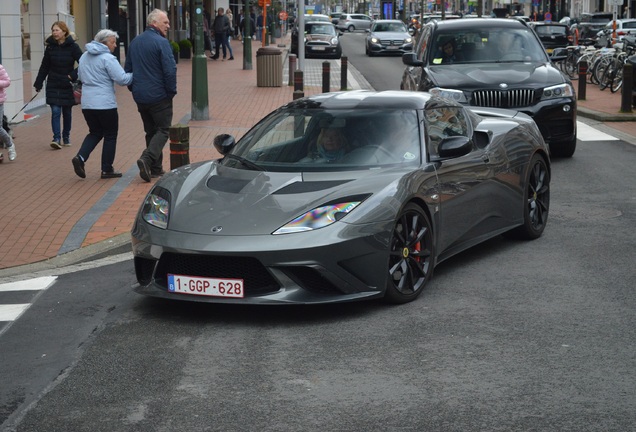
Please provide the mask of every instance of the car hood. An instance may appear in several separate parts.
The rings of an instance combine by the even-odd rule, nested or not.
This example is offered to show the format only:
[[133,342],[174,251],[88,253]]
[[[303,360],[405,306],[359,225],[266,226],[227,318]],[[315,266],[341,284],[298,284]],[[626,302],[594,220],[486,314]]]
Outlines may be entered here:
[[[208,235],[214,231],[216,235],[268,235],[295,218],[319,206],[360,195],[371,196],[382,191],[392,194],[399,179],[413,170],[395,169],[380,173],[372,170],[318,173],[252,171],[225,167],[214,162],[207,162],[197,166],[193,165],[176,170],[163,178],[157,185],[167,189],[171,195],[168,230]],[[384,203],[365,204],[376,214],[375,220],[384,219],[378,213],[386,212],[385,219],[394,218],[394,212],[387,209]],[[360,216],[365,212],[357,210],[346,217],[346,222],[363,223],[365,218]]]
[[375,37],[382,40],[383,39],[403,39],[410,38],[413,37],[408,34],[409,33],[400,32],[379,32],[375,33],[370,33],[370,37]]
[[509,87],[540,88],[565,82],[564,75],[549,63],[541,63],[533,62],[525,63],[519,62],[509,63],[489,63],[431,66],[427,68],[428,75],[436,86],[456,89],[469,90],[494,88],[499,89],[501,84],[505,84]]
[[323,34],[308,34],[305,36],[307,41],[321,41],[330,42],[333,38],[337,37],[335,35]]

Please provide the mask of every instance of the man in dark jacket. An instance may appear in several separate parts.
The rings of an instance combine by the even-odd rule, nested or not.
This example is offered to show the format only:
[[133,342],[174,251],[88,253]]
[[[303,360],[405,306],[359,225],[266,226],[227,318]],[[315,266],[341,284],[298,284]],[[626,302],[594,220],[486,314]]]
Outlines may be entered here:
[[150,182],[152,177],[161,176],[164,172],[162,166],[163,157],[162,152],[169,137],[169,129],[172,123],[173,107],[173,99],[177,92],[176,71],[176,65],[170,43],[166,37],[170,26],[169,20],[166,12],[155,8],[147,17],[147,26],[144,32],[131,41],[124,68],[126,72],[133,72],[133,84],[129,88],[137,105],[143,124],[145,134],[146,148],[137,162],[140,172],[140,176],[145,182]]
[[[225,59],[229,48],[228,33],[231,29],[231,25],[228,17],[224,13],[224,8],[219,8],[212,26],[215,36],[215,53],[212,59],[216,61],[219,57],[220,49],[222,45],[223,55],[223,59]],[[230,60],[235,59],[231,55]]]

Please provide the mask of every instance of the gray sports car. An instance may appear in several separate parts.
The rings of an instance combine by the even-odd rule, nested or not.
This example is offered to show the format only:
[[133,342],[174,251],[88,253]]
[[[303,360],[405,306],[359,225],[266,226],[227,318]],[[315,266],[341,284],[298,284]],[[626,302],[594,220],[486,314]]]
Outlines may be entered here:
[[142,205],[131,233],[139,293],[165,298],[209,302],[267,304],[328,303],[380,298],[396,304],[414,300],[424,289],[438,262],[499,234],[530,239],[540,237],[548,220],[550,169],[549,151],[534,121],[525,114],[501,109],[469,107],[422,92],[390,91],[385,92],[353,91],[323,94],[295,100],[267,115],[237,142],[228,134],[215,137],[214,145],[221,155],[221,159],[195,163],[170,171],[153,186]]

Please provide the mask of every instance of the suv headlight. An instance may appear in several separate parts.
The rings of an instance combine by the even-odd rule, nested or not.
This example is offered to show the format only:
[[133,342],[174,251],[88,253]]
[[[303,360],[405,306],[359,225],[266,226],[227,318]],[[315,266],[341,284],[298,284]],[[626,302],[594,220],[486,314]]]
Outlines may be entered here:
[[544,88],[541,98],[541,100],[545,100],[561,98],[568,97],[574,97],[574,90],[572,86],[566,83],[561,84]]
[[463,92],[464,91],[453,89],[448,89],[436,87],[429,90],[429,92],[431,95],[448,99],[455,101],[459,103],[465,104],[468,102]]
[[380,43],[379,42],[379,39],[376,37],[372,37],[371,39],[371,43],[376,44]]

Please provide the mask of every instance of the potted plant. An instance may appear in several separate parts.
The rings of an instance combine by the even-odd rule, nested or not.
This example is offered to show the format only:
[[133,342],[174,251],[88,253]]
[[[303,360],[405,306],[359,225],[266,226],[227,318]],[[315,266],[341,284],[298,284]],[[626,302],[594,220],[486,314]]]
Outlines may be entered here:
[[192,43],[187,39],[183,39],[178,42],[180,50],[179,53],[180,58],[189,59],[191,58],[192,50]]
[[170,41],[170,43],[175,60],[176,63],[178,63],[179,58],[180,46],[174,41]]

